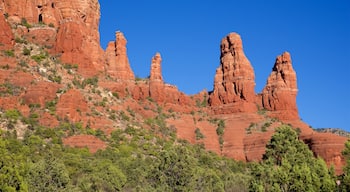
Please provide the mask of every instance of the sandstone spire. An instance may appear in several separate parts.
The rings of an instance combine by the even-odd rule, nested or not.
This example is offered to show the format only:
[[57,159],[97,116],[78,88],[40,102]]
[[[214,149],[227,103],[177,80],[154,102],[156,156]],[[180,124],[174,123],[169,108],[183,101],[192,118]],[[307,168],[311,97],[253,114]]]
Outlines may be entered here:
[[236,33],[231,33],[223,38],[221,42],[221,51],[220,66],[217,68],[214,83],[214,89],[210,96],[209,102],[211,106],[220,106],[228,104],[237,104],[238,110],[232,109],[231,108],[230,112],[246,111],[252,111],[256,110],[255,101],[255,94],[254,90],[255,84],[254,79],[255,77],[253,69],[249,61],[246,57],[243,51],[242,41],[240,36]]
[[267,83],[262,92],[262,103],[264,108],[268,110],[273,111],[273,114],[280,119],[288,120],[292,120],[299,119],[296,101],[297,90],[298,92],[297,85],[296,74],[292,66],[291,58],[289,52],[285,52],[277,57],[272,72],[268,78]]
[[162,61],[160,53],[157,52],[155,56],[153,57],[151,63],[152,61],[151,65],[150,78],[151,81],[156,80],[164,81],[163,80],[161,69],[161,61]]
[[162,76],[161,69],[161,61],[162,61],[160,53],[156,53],[154,57],[152,58],[151,63],[150,79],[149,86],[149,91],[150,97],[154,100],[158,102],[163,102],[165,99],[165,87]]
[[127,55],[127,49],[126,47],[127,41],[122,32],[118,31],[116,33],[116,41],[114,42],[110,42],[106,50],[107,66],[107,73],[113,77],[117,79],[124,80],[134,80],[135,78],[133,71],[131,69]]

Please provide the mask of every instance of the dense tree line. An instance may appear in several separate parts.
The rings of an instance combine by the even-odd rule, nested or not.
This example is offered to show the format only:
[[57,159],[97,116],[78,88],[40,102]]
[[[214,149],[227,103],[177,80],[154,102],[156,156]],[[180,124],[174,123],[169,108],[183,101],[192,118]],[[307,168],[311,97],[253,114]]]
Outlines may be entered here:
[[[270,191],[333,191],[337,189],[349,192],[350,174],[350,143],[347,143],[344,154],[348,161],[344,175],[338,178],[334,174],[332,169],[328,169],[325,163],[322,159],[314,157],[312,153],[304,143],[298,139],[298,133],[286,125],[278,128],[268,144],[262,162],[248,164],[221,157],[211,152],[206,152],[202,145],[191,145],[187,142],[173,137],[164,137],[151,131],[129,127],[124,130],[116,130],[108,137],[103,137],[109,144],[107,149],[93,154],[86,149],[69,148],[62,145],[62,130],[45,128],[37,126],[32,130],[27,131],[23,140],[18,140],[14,132],[6,131],[0,131],[0,191],[118,191]],[[335,185],[337,178],[341,180],[342,186]]]

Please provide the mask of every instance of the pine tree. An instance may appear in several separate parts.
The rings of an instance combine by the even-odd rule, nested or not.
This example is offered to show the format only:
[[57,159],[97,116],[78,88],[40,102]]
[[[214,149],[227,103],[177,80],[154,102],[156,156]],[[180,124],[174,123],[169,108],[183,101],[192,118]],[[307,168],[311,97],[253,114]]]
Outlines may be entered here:
[[263,157],[263,161],[258,164],[254,164],[252,168],[252,173],[254,178],[251,183],[250,190],[253,191],[328,191],[333,191],[335,188],[335,182],[333,173],[328,169],[326,164],[322,159],[313,157],[313,154],[306,144],[299,140],[297,132],[288,126],[282,126],[277,129],[266,147],[266,151]]

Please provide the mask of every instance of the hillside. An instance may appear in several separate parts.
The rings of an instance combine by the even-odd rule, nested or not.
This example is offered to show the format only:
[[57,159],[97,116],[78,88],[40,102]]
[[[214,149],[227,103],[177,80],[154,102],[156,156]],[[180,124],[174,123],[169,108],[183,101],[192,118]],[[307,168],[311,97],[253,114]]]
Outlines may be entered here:
[[64,145],[78,147],[88,147],[91,153],[108,148],[109,143],[100,138],[101,134],[109,138],[114,131],[132,129],[153,131],[157,130],[155,134],[161,137],[176,136],[193,144],[201,144],[207,150],[232,159],[246,161],[260,161],[265,151],[265,147],[277,127],[287,123],[300,131],[300,137],[316,155],[324,158],[328,165],[334,165],[339,175],[345,162],[341,153],[348,138],[329,133],[317,133],[300,120],[296,100],[298,90],[296,73],[293,68],[290,53],[285,52],[277,57],[262,93],[255,93],[255,72],[249,60],[244,53],[242,39],[237,33],[230,33],[221,40],[220,47],[221,53],[218,57],[218,65],[212,91],[203,91],[194,95],[187,95],[178,90],[176,86],[164,83],[161,68],[162,60],[160,52],[150,59],[150,77],[145,79],[136,78],[129,64],[127,52],[127,40],[122,32],[117,31],[115,41],[110,42],[105,51],[100,46],[98,29],[100,16],[99,4],[97,0],[76,2],[70,0],[56,1],[52,0],[36,2],[32,1],[6,0],[0,3],[0,98],[0,107],[2,114],[17,113],[24,117],[23,122],[7,120],[2,121],[0,129],[16,133],[17,138],[25,138],[26,131],[38,126],[48,129],[58,129],[64,132],[62,141]]

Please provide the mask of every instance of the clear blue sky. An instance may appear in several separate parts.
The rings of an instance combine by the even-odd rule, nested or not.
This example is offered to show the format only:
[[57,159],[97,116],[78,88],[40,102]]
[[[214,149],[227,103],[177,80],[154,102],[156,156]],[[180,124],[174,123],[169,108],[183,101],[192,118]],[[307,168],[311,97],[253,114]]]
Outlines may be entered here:
[[193,94],[205,89],[212,90],[215,71],[219,64],[219,48],[221,39],[230,32],[236,32],[241,35],[245,53],[255,70],[256,82],[256,92],[260,92],[264,86],[273,66],[276,56],[287,50],[291,53],[294,68],[297,72],[299,92],[297,98],[300,117],[307,123],[315,128],[329,127],[350,130],[350,5],[350,1],[346,0],[310,0],[306,1],[298,0],[241,1],[233,0],[182,0],[170,1],[158,0],[120,1],[100,0],[101,10],[100,34],[102,47],[105,48],[108,42],[115,39],[115,31],[119,30],[123,32],[128,41],[127,47],[130,64],[136,76],[146,78],[149,74],[151,59],[156,52],[160,52],[163,60],[162,65],[163,77],[167,83],[176,85],[179,89],[187,94]]

